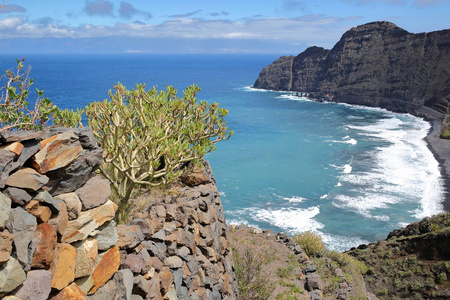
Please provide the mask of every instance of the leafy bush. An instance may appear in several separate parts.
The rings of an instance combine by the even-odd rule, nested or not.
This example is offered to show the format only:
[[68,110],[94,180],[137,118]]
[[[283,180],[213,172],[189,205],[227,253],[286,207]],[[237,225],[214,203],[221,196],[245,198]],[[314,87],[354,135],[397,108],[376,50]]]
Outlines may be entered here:
[[326,249],[324,244],[320,235],[316,233],[311,231],[307,231],[296,235],[293,238],[294,242],[296,242],[305,252],[308,256],[319,255],[323,254]]
[[262,300],[269,299],[274,289],[274,285],[270,282],[268,274],[265,271],[264,267],[269,258],[267,253],[253,250],[250,246],[243,246],[238,249],[233,247],[233,258],[236,278],[238,285],[240,299],[245,300]]
[[232,135],[232,131],[228,130],[224,118],[229,111],[218,107],[217,103],[209,104],[205,101],[197,102],[196,94],[201,90],[195,85],[189,87],[185,90],[182,98],[177,97],[177,90],[170,86],[166,86],[166,91],[159,91],[155,88],[146,91],[145,85],[137,85],[135,89],[129,90],[119,82],[114,88],[114,92],[109,91],[110,101],[96,102],[89,104],[85,109],[89,124],[93,129],[96,137],[104,152],[104,161],[100,168],[102,174],[110,181],[120,200],[119,209],[120,214],[124,213],[133,190],[138,185],[155,186],[173,181],[180,176],[188,162],[198,162],[205,154],[214,150],[217,142],[228,139]]
[[24,70],[24,60],[17,60],[17,67],[8,69],[0,78],[1,87],[0,88],[0,132],[4,132],[18,130],[37,130],[41,129],[48,124],[52,124],[57,126],[76,127],[81,122],[81,111],[74,112],[67,110],[62,111],[47,98],[43,98],[43,91],[36,89],[37,97],[33,103],[29,103],[30,89],[34,81],[29,77],[31,69]]

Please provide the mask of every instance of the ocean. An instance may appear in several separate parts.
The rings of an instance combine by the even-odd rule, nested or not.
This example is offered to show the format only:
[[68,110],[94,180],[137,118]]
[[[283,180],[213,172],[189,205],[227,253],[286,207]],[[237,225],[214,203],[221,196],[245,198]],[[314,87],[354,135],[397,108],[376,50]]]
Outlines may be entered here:
[[226,55],[174,55],[129,53],[124,54],[0,54],[0,66],[2,70],[14,66],[16,58],[26,57],[25,62],[32,66],[31,76],[34,80],[34,87],[44,91],[44,95],[63,108],[81,108],[91,101],[100,101],[108,97],[107,92],[119,81],[131,89],[136,83],[146,83],[148,87],[172,85],[180,92],[189,85],[197,83],[202,89],[197,98],[219,104],[230,111],[227,120],[229,127],[236,132],[229,140],[218,144],[216,151],[207,155],[207,160],[211,163],[220,193],[228,223],[249,225],[292,234],[310,230],[320,233],[329,248],[342,251],[351,247],[385,238],[390,231],[427,216],[443,211],[443,185],[438,164],[423,139],[430,128],[429,122],[406,114],[397,114],[381,109],[330,103],[318,103],[283,92],[250,89],[262,68],[276,59],[277,55],[230,54]]

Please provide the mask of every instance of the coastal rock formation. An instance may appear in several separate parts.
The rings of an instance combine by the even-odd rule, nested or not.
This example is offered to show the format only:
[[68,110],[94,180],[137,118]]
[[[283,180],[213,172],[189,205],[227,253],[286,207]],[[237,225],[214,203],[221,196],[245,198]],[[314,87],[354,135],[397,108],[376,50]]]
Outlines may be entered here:
[[366,245],[361,245],[346,252],[365,263],[369,270],[363,275],[367,286],[379,299],[446,299],[450,297],[449,281],[450,275],[450,213],[443,213],[432,217],[427,217],[420,221],[411,224],[403,228],[392,231],[387,239]]
[[318,47],[310,47],[296,57],[292,56],[282,57],[263,69],[254,84],[255,88],[284,91],[295,91],[308,93],[311,98],[386,108],[393,111],[415,113],[420,113],[423,106],[430,107],[444,114],[450,112],[450,30],[445,30],[427,33],[412,34],[390,22],[373,22],[353,28],[346,32],[332,49],[328,50]]

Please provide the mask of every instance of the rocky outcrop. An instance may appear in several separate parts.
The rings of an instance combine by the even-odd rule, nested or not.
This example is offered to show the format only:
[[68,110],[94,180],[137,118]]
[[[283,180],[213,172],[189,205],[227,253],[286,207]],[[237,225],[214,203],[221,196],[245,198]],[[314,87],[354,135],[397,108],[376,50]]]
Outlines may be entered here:
[[90,128],[73,129],[53,128],[38,132],[22,132],[0,133],[0,297],[7,299],[235,299],[237,294],[231,257],[231,249],[228,242],[222,205],[209,166],[184,176],[185,183],[169,194],[147,199],[148,206],[139,208],[129,223],[117,226],[113,220],[118,206],[110,200],[111,189],[108,182],[94,174],[102,159],[102,151],[97,145]]
[[432,217],[428,217],[418,222],[411,224],[404,228],[395,230],[389,234],[387,239],[366,245],[361,245],[348,251],[348,253],[366,264],[368,270],[364,276],[367,287],[381,299],[390,299],[394,298],[401,299],[448,299],[450,295],[450,253],[450,213],[443,213]]
[[412,34],[389,22],[373,22],[353,28],[346,32],[331,50],[315,47],[309,48],[297,56],[282,57],[263,69],[253,87],[273,90],[306,92],[313,98],[361,105],[382,107],[395,111],[415,113],[423,106],[430,107],[442,113],[450,113],[450,30],[445,30],[427,33]]

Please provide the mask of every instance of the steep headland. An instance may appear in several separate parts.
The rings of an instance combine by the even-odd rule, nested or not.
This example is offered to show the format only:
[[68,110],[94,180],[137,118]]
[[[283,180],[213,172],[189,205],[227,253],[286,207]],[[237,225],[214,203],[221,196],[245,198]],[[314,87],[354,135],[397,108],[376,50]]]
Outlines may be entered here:
[[440,117],[439,113],[448,114],[450,107],[450,30],[413,34],[389,22],[373,22],[353,28],[346,32],[332,49],[328,50],[318,47],[310,47],[297,56],[288,56],[282,57],[263,69],[254,84],[255,88],[274,90],[308,92],[312,98],[386,108],[393,111],[423,114],[423,105],[439,112],[427,111],[425,113]]

